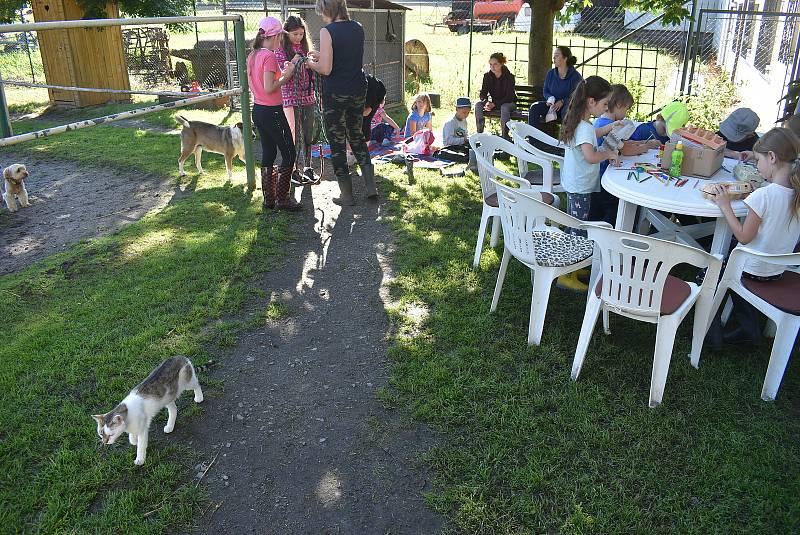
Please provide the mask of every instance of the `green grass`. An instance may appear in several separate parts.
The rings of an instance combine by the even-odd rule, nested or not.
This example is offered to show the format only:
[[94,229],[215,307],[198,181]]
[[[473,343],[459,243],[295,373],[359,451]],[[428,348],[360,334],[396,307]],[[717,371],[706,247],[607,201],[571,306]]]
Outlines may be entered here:
[[[250,294],[247,281],[279,260],[282,245],[289,237],[290,218],[283,216],[262,217],[260,201],[240,185],[225,183],[224,163],[219,157],[206,155],[206,177],[188,177],[180,186],[188,194],[111,236],[78,244],[17,274],[0,277],[0,313],[4,319],[0,363],[0,522],[4,530],[50,533],[106,533],[120,529],[130,533],[164,533],[192,524],[200,513],[205,497],[189,478],[198,459],[187,444],[155,432],[144,468],[133,466],[134,451],[124,439],[114,446],[102,448],[89,415],[109,410],[164,357],[182,352],[201,364],[207,359],[212,345],[229,346],[237,324],[218,320],[238,310]],[[178,137],[106,126],[70,133],[17,147],[73,162],[175,177]],[[178,427],[204,411],[186,396],[180,400]],[[220,396],[220,387],[208,382],[207,397]],[[9,221],[1,214],[0,229]]]
[[457,532],[477,534],[569,533],[796,533],[800,528],[799,432],[800,385],[797,361],[790,363],[777,402],[767,404],[759,399],[769,353],[769,343],[755,351],[733,349],[723,354],[704,352],[699,371],[688,363],[691,316],[685,320],[678,337],[662,406],[654,410],[647,407],[655,327],[612,315],[610,337],[596,330],[579,381],[572,382],[569,376],[586,297],[553,289],[541,347],[527,347],[526,340],[531,288],[528,270],[512,259],[497,313],[488,313],[502,249],[485,249],[479,269],[470,269],[480,215],[480,190],[476,176],[446,180],[426,170],[415,172],[417,184],[409,187],[402,171],[390,165],[378,168],[389,180],[389,199],[398,248],[394,258],[397,276],[391,291],[399,304],[391,313],[395,329],[390,355],[395,364],[389,389],[379,394],[388,403],[409,408],[416,417],[442,431],[442,445],[427,456],[436,474],[436,490],[428,496],[430,505],[450,518]]

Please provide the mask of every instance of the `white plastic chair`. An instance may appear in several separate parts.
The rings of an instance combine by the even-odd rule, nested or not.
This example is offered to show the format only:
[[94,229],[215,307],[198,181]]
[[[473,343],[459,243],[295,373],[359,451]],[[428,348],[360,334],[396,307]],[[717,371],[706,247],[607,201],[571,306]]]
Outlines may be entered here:
[[[800,266],[800,253],[778,255],[762,253],[740,246],[733,250],[730,256],[724,273],[716,292],[707,325],[708,326],[723,302],[728,290],[736,292],[770,319],[776,324],[775,336],[761,395],[761,400],[770,401],[775,400],[800,327],[800,274],[792,270],[786,270],[779,280],[760,282],[741,277],[747,260],[757,260],[787,266]],[[696,368],[699,364],[699,353],[692,362]]]
[[[601,262],[602,278],[589,292],[589,296],[570,377],[574,380],[578,378],[599,313],[603,311],[604,332],[609,335],[608,313],[612,312],[636,320],[657,324],[656,340],[651,379],[649,406],[654,407],[661,403],[677,329],[691,308],[695,306],[692,346],[690,357],[694,363],[699,357],[713,301],[714,290],[721,266],[721,259],[693,247],[613,229],[585,225],[589,238],[595,241],[595,261]],[[701,287],[668,274],[674,266],[683,263],[707,269]]]
[[[560,170],[563,166],[564,160],[563,156],[546,151],[528,142],[527,138],[532,137],[554,149],[564,149],[564,145],[559,141],[529,124],[517,121],[509,121],[507,124],[510,135],[515,145],[527,152],[531,153],[548,162],[547,166],[543,166],[541,185],[543,191],[554,192],[563,192],[564,190],[561,185]],[[519,162],[519,175],[526,178],[529,174],[527,163]],[[534,185],[539,185],[538,181],[534,181]]]
[[[534,187],[527,180],[501,171],[493,165],[495,151],[499,149],[521,160],[539,165],[545,164],[544,160],[519,148],[498,136],[486,133],[472,134],[469,140],[470,145],[475,152],[483,199],[481,220],[473,262],[473,267],[477,267],[479,263],[488,222],[490,218],[494,218],[490,242],[490,247],[496,247],[499,239],[500,226],[497,195],[491,180],[497,177],[502,177],[517,183],[521,188],[530,189]],[[544,202],[558,206],[559,202],[558,197],[549,192],[543,192],[542,198]]]
[[[589,239],[562,232],[555,224],[579,228],[583,222],[541,201],[541,193],[530,189],[513,189],[492,180],[497,195],[504,238],[504,250],[490,311],[495,312],[500,296],[510,257],[514,257],[530,269],[533,283],[528,334],[528,345],[540,345],[552,282],[560,276],[588,266],[592,264],[593,244]],[[599,222],[597,224],[610,227],[607,223]]]

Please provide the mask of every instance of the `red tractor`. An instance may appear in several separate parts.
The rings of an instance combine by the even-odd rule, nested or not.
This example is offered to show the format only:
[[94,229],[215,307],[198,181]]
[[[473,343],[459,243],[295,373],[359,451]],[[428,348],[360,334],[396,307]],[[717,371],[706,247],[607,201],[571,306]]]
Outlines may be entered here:
[[[474,17],[472,21],[472,26],[475,31],[490,31],[499,26],[506,25],[513,27],[515,19],[524,4],[523,0],[495,0],[491,1],[474,1]],[[467,33],[470,27],[470,13],[471,2],[462,0],[453,0],[451,11],[443,21],[452,32]]]

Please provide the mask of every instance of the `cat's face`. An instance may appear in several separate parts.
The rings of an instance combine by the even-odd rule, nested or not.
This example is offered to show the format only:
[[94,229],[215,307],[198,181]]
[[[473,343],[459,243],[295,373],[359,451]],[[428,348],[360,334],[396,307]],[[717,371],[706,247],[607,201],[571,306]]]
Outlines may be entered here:
[[124,416],[113,410],[112,412],[100,415],[93,415],[92,418],[97,422],[97,433],[103,444],[113,444],[116,440],[126,429],[126,424]]

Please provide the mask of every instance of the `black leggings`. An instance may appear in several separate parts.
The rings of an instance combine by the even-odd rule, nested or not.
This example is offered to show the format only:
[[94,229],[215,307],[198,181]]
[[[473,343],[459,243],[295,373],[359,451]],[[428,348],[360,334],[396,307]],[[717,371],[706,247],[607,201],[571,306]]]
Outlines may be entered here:
[[282,159],[281,168],[286,169],[294,168],[296,157],[296,149],[282,105],[270,106],[255,104],[252,113],[253,121],[259,133],[262,147],[262,167],[270,167],[274,165],[278,150],[280,150]]

